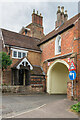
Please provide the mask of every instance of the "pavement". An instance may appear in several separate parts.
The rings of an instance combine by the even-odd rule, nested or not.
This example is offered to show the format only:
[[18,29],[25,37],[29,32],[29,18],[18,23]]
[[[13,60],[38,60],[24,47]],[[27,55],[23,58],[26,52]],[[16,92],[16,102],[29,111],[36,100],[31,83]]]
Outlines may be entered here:
[[2,103],[3,109],[2,111],[3,115],[2,113],[3,118],[78,118],[78,115],[70,111],[70,107],[71,105],[76,103],[75,101],[71,101],[66,98],[66,95],[49,95],[43,94],[45,95],[31,95],[27,96],[21,95],[22,96],[18,95],[20,96],[13,95],[15,96],[11,95],[13,96],[10,95],[6,96],[6,95],[2,97]]

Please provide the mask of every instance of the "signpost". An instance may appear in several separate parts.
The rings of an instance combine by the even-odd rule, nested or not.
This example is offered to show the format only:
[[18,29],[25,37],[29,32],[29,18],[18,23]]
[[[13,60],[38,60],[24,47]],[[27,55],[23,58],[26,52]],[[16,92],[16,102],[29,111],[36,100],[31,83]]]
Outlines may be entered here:
[[72,79],[72,84],[71,95],[73,98],[73,80],[75,80],[76,76],[76,72],[73,70],[76,70],[76,68],[73,61],[72,61],[70,66],[69,69],[70,73],[69,71],[69,77],[71,81]]
[[72,60],[70,67],[69,66],[69,71],[76,70],[76,67],[73,61]]
[[70,71],[69,76],[70,80],[72,80],[72,86],[71,95],[73,98],[73,81],[76,77],[76,72],[74,71]]

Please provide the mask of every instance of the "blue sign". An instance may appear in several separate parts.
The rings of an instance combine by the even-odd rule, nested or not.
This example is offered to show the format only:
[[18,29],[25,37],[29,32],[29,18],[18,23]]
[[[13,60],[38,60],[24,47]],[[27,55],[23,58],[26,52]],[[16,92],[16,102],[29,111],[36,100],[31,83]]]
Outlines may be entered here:
[[70,80],[74,80],[76,77],[76,72],[75,71],[71,71],[70,70],[69,75]]

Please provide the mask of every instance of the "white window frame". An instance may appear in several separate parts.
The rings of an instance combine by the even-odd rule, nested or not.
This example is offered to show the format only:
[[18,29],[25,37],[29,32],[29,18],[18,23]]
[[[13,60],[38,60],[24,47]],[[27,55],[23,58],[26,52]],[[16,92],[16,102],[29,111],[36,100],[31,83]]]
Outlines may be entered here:
[[62,53],[58,51],[58,46],[59,48],[58,43],[59,37],[61,40],[61,36],[59,34],[56,38],[55,43],[55,55],[61,54]]
[[[14,49],[12,48],[12,58],[19,59],[23,58],[23,53],[27,54],[24,56],[28,57],[27,56],[28,51],[21,50],[17,49]],[[14,57],[13,54],[14,56],[13,52],[16,51],[17,53],[17,57]],[[21,52],[21,58],[18,57],[18,52]]]

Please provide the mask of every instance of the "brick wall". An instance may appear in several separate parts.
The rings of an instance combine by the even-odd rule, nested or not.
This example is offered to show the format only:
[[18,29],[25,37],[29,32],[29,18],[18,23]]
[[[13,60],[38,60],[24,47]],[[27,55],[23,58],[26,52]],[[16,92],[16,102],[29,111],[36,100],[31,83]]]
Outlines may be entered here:
[[[7,68],[9,69],[6,69],[3,73],[3,84],[9,84],[10,86],[11,82],[11,78],[12,80],[11,75],[11,67],[13,67],[13,65],[17,63],[20,59],[16,59],[12,58],[12,52],[11,50],[10,57],[12,59],[12,63],[10,67]],[[27,57],[29,61],[32,65],[39,65],[40,67],[40,63],[41,59],[40,61],[41,53],[40,52],[32,51],[28,51],[27,56]],[[4,49],[4,52],[7,52],[8,55],[9,49],[8,51],[9,48],[8,47]],[[23,48],[23,50],[24,50],[24,49]]]
[[[29,61],[32,65],[39,65],[40,66],[41,59],[40,61],[41,53],[40,52],[32,51],[28,51],[27,56],[27,57]],[[11,53],[10,57],[11,57],[13,62],[12,63],[11,67],[15,64],[17,64],[15,63],[21,59],[16,59],[12,58],[12,50]],[[23,48],[23,50],[24,50],[24,49]]]
[[40,67],[41,58],[40,60],[41,56],[41,54],[42,53],[36,52],[29,51],[28,54],[28,58],[32,65],[39,65]]
[[33,37],[41,39],[44,35],[43,31],[43,27],[37,24],[33,23],[31,23],[31,24],[26,27],[29,28],[30,28],[31,34],[30,36]]
[[[55,43],[56,37],[45,43],[40,46],[41,50],[42,50],[41,61],[41,65],[43,68],[46,75],[46,82],[47,80],[47,72],[49,67],[48,64],[47,59],[49,59],[63,55],[70,53],[72,53],[72,52],[77,54],[75,57],[68,56],[72,58],[71,59],[70,61],[71,61],[73,60],[77,68],[76,73],[77,71],[77,77],[75,81],[74,79],[74,97],[76,98],[77,96],[77,99],[80,94],[80,88],[79,84],[80,86],[79,80],[80,82],[80,74],[79,76],[80,72],[80,55],[78,55],[78,53],[79,40],[77,40],[78,36],[78,30],[79,32],[78,27],[78,22],[76,22],[74,27],[69,29],[61,34],[60,33],[61,37],[61,54],[57,55],[55,55]],[[67,93],[68,91],[67,95],[68,93],[68,98],[71,98],[71,88],[70,90],[71,85],[70,82],[72,81],[68,81],[69,85],[68,83],[68,88]],[[65,61],[69,64],[70,66],[70,63],[68,63],[68,57],[64,59],[61,59]],[[53,62],[50,62],[51,65],[54,61],[51,61]]]
[[2,84],[11,85],[11,69],[8,69],[3,71],[2,80],[3,78]]
[[71,53],[73,49],[73,43],[74,37],[73,33],[74,29],[72,28],[70,29],[65,32],[61,34],[61,54],[59,55],[55,55],[55,44],[56,36],[55,38],[50,40],[50,41],[46,43],[41,45],[40,47],[42,51],[42,58],[41,56],[42,60],[41,58],[42,62],[42,64],[45,60],[55,57],[60,56],[66,54]]

